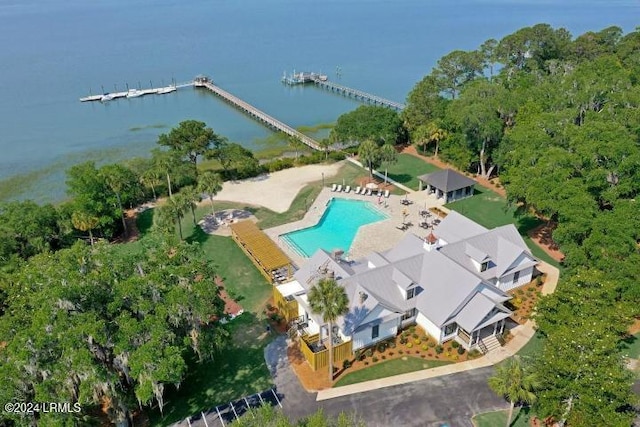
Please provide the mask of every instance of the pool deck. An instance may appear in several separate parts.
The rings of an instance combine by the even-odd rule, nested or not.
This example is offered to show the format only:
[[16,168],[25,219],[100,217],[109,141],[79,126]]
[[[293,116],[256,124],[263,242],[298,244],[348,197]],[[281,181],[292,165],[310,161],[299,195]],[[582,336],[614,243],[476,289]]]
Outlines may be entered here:
[[[263,230],[267,235],[276,242],[297,266],[301,266],[307,259],[295,251],[283,240],[279,236],[286,233],[314,226],[319,222],[329,201],[334,198],[369,201],[387,215],[387,219],[368,224],[360,227],[347,254],[350,259],[357,259],[365,256],[372,251],[384,251],[396,245],[406,233],[413,233],[420,236],[426,235],[429,231],[418,226],[420,219],[419,210],[438,207],[447,213],[443,199],[436,199],[434,194],[427,196],[425,192],[416,192],[410,193],[405,196],[390,195],[389,198],[382,197],[379,204],[379,197],[359,195],[353,193],[340,193],[332,192],[330,188],[324,188],[310,207],[302,220]],[[409,213],[405,221],[413,223],[405,232],[397,228],[404,221],[403,212]],[[407,206],[400,203],[405,197],[414,203]]]

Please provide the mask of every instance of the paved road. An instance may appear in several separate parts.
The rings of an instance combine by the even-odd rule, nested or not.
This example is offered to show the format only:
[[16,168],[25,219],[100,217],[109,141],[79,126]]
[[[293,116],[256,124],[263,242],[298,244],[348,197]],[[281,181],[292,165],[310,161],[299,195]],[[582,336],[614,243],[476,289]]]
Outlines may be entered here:
[[341,412],[356,413],[368,426],[429,427],[438,427],[447,425],[451,427],[461,427],[472,426],[469,418],[476,413],[508,408],[507,402],[497,396],[487,387],[487,378],[493,373],[493,368],[482,368],[467,372],[445,376],[338,398],[316,402],[314,393],[307,393],[301,386],[286,359],[286,341],[281,336],[271,344],[265,352],[267,363],[272,373],[285,412],[291,419],[298,419],[313,413],[320,407],[328,414],[337,415]]

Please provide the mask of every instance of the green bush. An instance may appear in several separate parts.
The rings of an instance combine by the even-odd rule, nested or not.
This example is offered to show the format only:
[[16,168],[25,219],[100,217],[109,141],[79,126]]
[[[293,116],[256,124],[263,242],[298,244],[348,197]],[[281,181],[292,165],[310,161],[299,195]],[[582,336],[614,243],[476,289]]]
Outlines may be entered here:
[[429,342],[428,344],[429,348],[434,348],[436,346],[435,342]]
[[477,357],[481,355],[481,353],[480,351],[476,349],[472,349],[468,354],[468,357],[473,358]]
[[343,369],[348,369],[351,365],[351,361],[347,359],[346,358],[343,362]]
[[412,336],[414,339],[418,339],[419,337],[420,336],[416,333],[413,333]]
[[435,345],[435,350],[437,354],[441,354],[444,350],[442,346],[441,345],[437,345],[436,347]]
[[454,340],[454,341],[451,342],[451,345],[454,349],[459,347],[461,345],[458,342]]
[[465,352],[465,351],[464,347],[461,346],[457,348],[457,352],[459,355],[463,355]]
[[383,342],[382,342],[378,344],[376,348],[379,353],[383,353],[386,349],[386,344]]
[[335,161],[340,161],[345,159],[346,157],[345,153],[337,151],[333,151],[328,154],[328,158],[329,158]]
[[373,355],[373,351],[370,347],[369,349],[367,349],[365,353],[367,357],[372,357]]
[[400,338],[400,342],[401,344],[405,344],[407,343],[407,339],[405,337],[401,337],[403,338]]
[[414,339],[414,344],[419,345],[421,344],[421,340],[419,338],[415,338],[417,339]]
[[415,331],[415,326],[413,325],[409,327],[409,331],[412,333],[416,332]]
[[408,343],[406,344],[407,348],[412,348],[413,346],[413,344],[412,343]]
[[428,350],[428,346],[427,345],[423,345],[422,348],[422,350],[426,351]]
[[396,348],[396,344],[395,341],[392,341],[389,343],[389,347],[392,348]]
[[373,357],[372,360],[374,363],[378,362],[378,358],[377,357]]
[[265,171],[270,172],[274,172],[294,167],[294,160],[291,158],[278,158],[265,163],[262,166]]

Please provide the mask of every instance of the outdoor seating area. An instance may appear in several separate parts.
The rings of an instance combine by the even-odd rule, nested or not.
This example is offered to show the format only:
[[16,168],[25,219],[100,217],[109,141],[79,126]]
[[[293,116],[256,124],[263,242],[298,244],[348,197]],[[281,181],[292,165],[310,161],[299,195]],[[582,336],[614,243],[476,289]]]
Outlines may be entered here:
[[274,283],[280,284],[283,283],[289,279],[289,268],[285,267],[283,267],[275,270],[271,271],[271,275]]
[[[377,184],[373,183],[370,183],[365,186],[357,186],[354,190],[354,194],[369,196],[372,196],[380,198],[384,197],[389,198],[390,194],[390,190],[385,190],[379,189]],[[347,185],[344,186],[340,184],[333,184],[331,190],[333,192],[338,192],[351,193],[351,186]]]
[[431,228],[438,225],[441,221],[437,216],[426,209],[419,211],[420,218],[419,227],[426,229]]

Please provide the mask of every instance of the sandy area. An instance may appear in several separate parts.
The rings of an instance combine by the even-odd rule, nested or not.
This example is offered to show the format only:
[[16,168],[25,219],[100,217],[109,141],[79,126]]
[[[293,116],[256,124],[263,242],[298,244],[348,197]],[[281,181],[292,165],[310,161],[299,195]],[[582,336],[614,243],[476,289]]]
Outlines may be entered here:
[[222,189],[213,200],[246,203],[263,206],[273,211],[280,213],[287,211],[298,192],[308,183],[321,180],[324,172],[325,183],[331,183],[330,178],[336,174],[343,163],[339,162],[328,165],[311,165],[298,167],[263,175],[245,180],[233,182],[225,182]]

